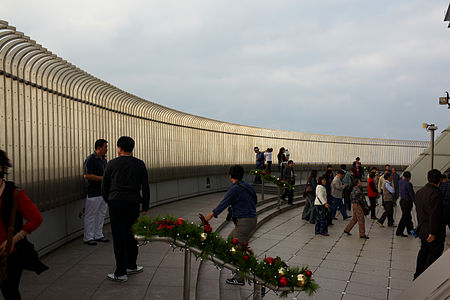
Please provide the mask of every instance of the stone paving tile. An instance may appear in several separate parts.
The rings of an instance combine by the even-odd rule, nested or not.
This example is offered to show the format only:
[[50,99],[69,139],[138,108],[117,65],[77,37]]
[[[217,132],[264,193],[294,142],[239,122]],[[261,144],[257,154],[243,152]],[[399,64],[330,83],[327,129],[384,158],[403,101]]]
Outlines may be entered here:
[[322,278],[326,278],[340,280],[346,280],[348,279],[350,275],[350,271],[346,271],[331,269],[320,267],[314,272],[315,276]]
[[353,272],[349,280],[351,282],[363,283],[364,284],[378,286],[382,286],[387,287],[388,285],[388,280],[387,275],[385,276],[370,274],[363,273],[357,272]]
[[386,259],[387,260],[378,259],[380,258],[364,257],[363,256],[358,259],[358,264],[363,264],[377,266],[384,267],[382,268],[388,269],[390,266],[390,261]]
[[314,276],[315,281],[321,286],[321,289],[335,292],[340,291],[344,291],[345,288],[347,284],[348,283],[344,280],[340,280],[325,278]]
[[357,272],[369,274],[381,274],[381,275],[385,274],[387,275],[389,271],[389,267],[387,266],[368,265],[368,264],[357,263],[355,268],[354,271]]
[[[143,299],[148,300],[155,300],[162,299],[160,300],[175,299],[182,299],[183,297],[183,291],[182,287],[176,288],[171,287],[173,286],[153,286],[151,285],[148,289]],[[127,298],[130,299],[134,299],[132,298]]]
[[392,269],[391,272],[391,277],[393,278],[405,280],[412,280],[413,276],[415,271],[409,271],[394,269]]
[[391,288],[392,288],[400,290],[404,290],[410,286],[413,283],[412,278],[410,280],[406,280],[397,278],[391,278],[390,280],[390,284]]
[[331,260],[327,258],[327,259],[323,261],[323,262],[320,266],[324,268],[334,269],[348,271],[352,271],[354,268],[354,263],[350,262],[345,262],[333,260]]
[[356,295],[348,293],[344,294],[342,300],[372,300],[375,298],[369,297],[365,297],[360,295]]
[[353,294],[355,295],[367,297],[373,299],[386,299],[387,293],[387,291],[386,286],[376,286],[358,283],[356,282],[350,282],[347,287],[346,292],[349,294]]
[[404,289],[399,290],[397,289],[391,288],[389,291],[389,299],[395,299],[403,293]]

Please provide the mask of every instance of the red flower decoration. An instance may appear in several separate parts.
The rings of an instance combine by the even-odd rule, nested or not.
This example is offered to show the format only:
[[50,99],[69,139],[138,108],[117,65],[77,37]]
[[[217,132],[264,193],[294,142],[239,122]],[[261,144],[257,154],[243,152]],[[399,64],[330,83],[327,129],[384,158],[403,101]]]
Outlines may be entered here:
[[169,229],[173,229],[174,223],[172,221],[168,221],[164,219],[163,221],[157,221],[156,224],[159,224],[158,229],[159,230],[161,230],[165,228]]
[[236,246],[239,242],[237,238],[233,238],[232,241],[233,245]]
[[248,242],[242,242],[241,244],[244,250],[247,250],[248,248]]
[[245,261],[248,261],[249,260],[249,256],[248,255],[244,255],[244,257],[243,257]]
[[312,273],[310,270],[306,270],[306,275],[309,277],[311,277]]
[[212,232],[212,227],[210,225],[206,224],[204,226],[204,232],[208,234]]
[[177,221],[176,225],[178,226],[182,226],[180,225],[184,224],[185,220],[181,218],[180,217]]
[[272,257],[268,257],[267,256],[266,261],[269,265],[272,265],[274,263],[274,259]]
[[279,282],[279,286],[282,287],[286,287],[288,284],[288,278],[286,277],[281,277]]

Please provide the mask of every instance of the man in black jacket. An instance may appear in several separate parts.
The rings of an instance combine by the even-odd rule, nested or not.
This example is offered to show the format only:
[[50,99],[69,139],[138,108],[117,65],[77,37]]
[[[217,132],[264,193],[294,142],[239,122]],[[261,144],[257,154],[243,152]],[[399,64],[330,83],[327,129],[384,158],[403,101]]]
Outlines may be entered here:
[[441,180],[441,171],[434,169],[428,172],[428,183],[418,191],[415,196],[416,200],[416,209],[418,220],[418,224],[417,233],[421,240],[421,247],[418,254],[417,259],[416,271],[414,275],[414,280],[422,273],[435,261],[443,254],[446,232],[443,211],[442,196],[439,190],[439,184]]
[[[150,197],[147,170],[143,161],[132,156],[132,152],[135,144],[133,139],[126,136],[121,136],[117,142],[118,152],[119,157],[112,160],[106,166],[102,184],[102,193],[104,200],[108,203],[113,240],[114,252],[116,260],[116,269],[114,273],[107,275],[107,278],[113,281],[122,282],[127,281],[129,275],[138,273],[143,271],[143,267],[136,264],[138,253],[137,243],[132,232],[132,226],[137,220],[140,212],[145,215],[149,207],[149,201]],[[142,189],[142,198],[140,193]]]
[[[294,162],[291,160],[288,161],[288,165],[283,171],[283,179],[287,182],[292,185],[295,185],[295,179]],[[293,199],[294,193],[292,189],[285,189],[285,190],[281,198],[282,198],[284,201],[287,194],[288,198],[288,204],[291,205],[293,204]]]

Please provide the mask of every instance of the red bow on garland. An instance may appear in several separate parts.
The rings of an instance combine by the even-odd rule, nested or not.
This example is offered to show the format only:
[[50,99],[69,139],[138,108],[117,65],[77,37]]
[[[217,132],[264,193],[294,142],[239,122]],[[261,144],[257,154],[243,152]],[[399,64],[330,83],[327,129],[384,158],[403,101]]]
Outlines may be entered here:
[[159,230],[161,230],[165,228],[172,229],[173,229],[174,224],[173,221],[168,220],[170,221],[164,219],[163,221],[157,221],[156,224],[159,224],[158,229]]

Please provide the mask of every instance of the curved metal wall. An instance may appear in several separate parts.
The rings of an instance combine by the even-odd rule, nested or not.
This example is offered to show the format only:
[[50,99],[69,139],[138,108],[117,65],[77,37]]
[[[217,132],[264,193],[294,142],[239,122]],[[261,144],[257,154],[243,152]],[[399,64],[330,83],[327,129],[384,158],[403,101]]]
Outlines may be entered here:
[[262,148],[274,147],[274,160],[279,147],[288,147],[292,159],[298,163],[350,163],[359,155],[365,164],[383,164],[408,165],[428,146],[429,142],[346,137],[274,130],[238,125],[195,116],[171,109],[134,96],[90,75],[52,53],[4,21],[0,21],[0,148],[8,153],[14,165],[9,178],[22,185],[42,210],[53,208],[68,202],[82,198],[82,165],[86,156],[93,151],[93,145],[96,139],[105,137],[110,143],[109,157],[115,157],[115,141],[122,135],[132,136],[136,141],[136,155],[145,161],[149,170],[150,181],[154,182],[176,178],[224,173],[230,164],[254,164],[253,146],[257,145]]

